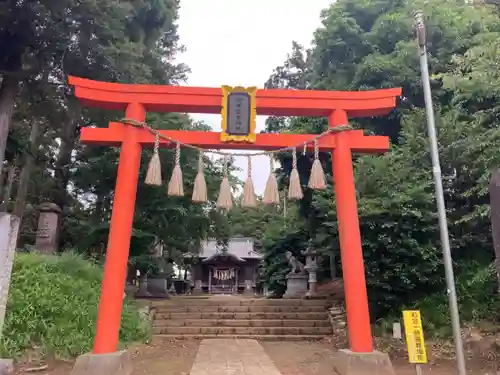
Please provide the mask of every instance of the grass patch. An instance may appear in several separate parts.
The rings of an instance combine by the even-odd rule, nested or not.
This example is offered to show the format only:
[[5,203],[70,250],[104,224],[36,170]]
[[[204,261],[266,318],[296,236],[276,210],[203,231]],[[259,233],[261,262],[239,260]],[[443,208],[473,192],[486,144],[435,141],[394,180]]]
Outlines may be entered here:
[[[66,253],[60,256],[52,256],[18,253],[15,258],[2,340],[0,344],[0,354],[5,357],[18,357],[30,350],[35,350],[42,355],[60,358],[71,358],[90,351],[93,343],[102,276],[102,268],[78,255]],[[144,340],[148,333],[147,324],[142,320],[134,303],[126,300],[124,304],[120,337],[121,344]]]

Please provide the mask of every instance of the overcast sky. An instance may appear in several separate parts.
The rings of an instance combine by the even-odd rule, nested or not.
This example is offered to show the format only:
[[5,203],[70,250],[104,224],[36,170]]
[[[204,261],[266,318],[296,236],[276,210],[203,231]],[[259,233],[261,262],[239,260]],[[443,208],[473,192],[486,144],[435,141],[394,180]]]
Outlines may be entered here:
[[[291,50],[293,39],[306,46],[310,46],[314,31],[320,26],[320,12],[330,4],[331,0],[181,0],[179,31],[181,42],[188,50],[178,58],[192,69],[187,84],[193,86],[219,87],[223,85],[262,86],[272,73],[275,67],[282,64]],[[253,157],[253,178],[257,194],[263,193],[269,172],[269,160],[265,157]],[[220,131],[220,115],[192,114],[193,119],[206,121],[215,131]],[[243,181],[246,177],[246,158],[239,157],[236,164],[244,170],[238,174]],[[265,116],[259,116],[257,122],[257,132],[265,127]]]

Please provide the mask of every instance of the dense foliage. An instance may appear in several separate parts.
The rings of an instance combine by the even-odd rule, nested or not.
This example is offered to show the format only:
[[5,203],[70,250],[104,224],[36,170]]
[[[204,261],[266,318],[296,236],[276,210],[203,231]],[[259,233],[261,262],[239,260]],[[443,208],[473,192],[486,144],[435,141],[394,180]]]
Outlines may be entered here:
[[[70,358],[91,351],[93,341],[102,274],[101,267],[70,253],[66,253],[61,256],[47,256],[31,254],[18,254],[15,259],[3,337],[0,345],[0,353],[7,357],[15,357],[30,349],[41,355],[52,355],[62,358]],[[135,305],[126,299],[124,305],[120,335],[121,344],[145,340],[148,332],[148,323],[142,320]]]
[[[81,127],[91,125],[105,127],[109,121],[121,119],[124,113],[91,109],[78,104],[66,82],[69,74],[99,80],[127,83],[177,84],[186,78],[187,67],[174,61],[182,48],[177,35],[178,0],[136,1],[80,1],[66,0],[55,5],[51,1],[13,2],[0,6],[0,44],[4,53],[0,61],[1,88],[0,93],[0,128],[9,125],[10,113],[8,108],[14,107],[7,146],[6,158],[1,179],[3,208],[23,217],[19,246],[33,245],[38,218],[38,205],[46,200],[58,204],[63,212],[59,248],[70,248],[100,257],[104,254],[112,208],[119,150],[113,148],[81,145],[78,140]],[[168,251],[167,257],[176,257],[208,234],[218,230],[211,225],[210,214],[213,204],[206,207],[191,204],[189,199],[168,198],[164,189],[149,188],[143,182],[151,150],[144,150],[137,196],[131,253],[133,257],[143,256],[154,243],[163,243]],[[194,122],[184,114],[149,114],[147,120],[152,127],[164,129],[206,129],[206,125]],[[186,194],[190,196],[197,169],[197,155],[189,150],[181,153]],[[210,198],[214,199],[221,177],[221,163],[206,159],[206,175]],[[162,176],[167,182],[172,172],[173,151],[161,150]]]
[[[467,284],[475,273],[496,276],[490,271],[494,256],[489,219],[488,183],[492,170],[500,166],[500,158],[496,148],[500,139],[498,108],[500,104],[498,66],[500,23],[496,9],[485,6],[474,6],[455,0],[418,2],[369,0],[365,1],[340,0],[322,12],[322,26],[314,33],[313,48],[306,50],[295,42],[288,58],[282,66],[276,68],[265,86],[273,88],[299,88],[345,90],[362,90],[401,86],[404,92],[396,110],[387,117],[352,120],[354,125],[368,132],[390,136],[393,144],[390,153],[383,156],[355,156],[355,171],[359,202],[359,214],[371,308],[374,318],[395,314],[404,306],[414,306],[433,295],[434,304],[445,297],[444,275],[428,144],[419,63],[412,16],[416,9],[422,9],[426,15],[431,78],[437,121],[441,162],[454,264],[460,282],[465,284],[457,287],[463,301]],[[305,198],[298,206],[300,215],[287,227],[271,230],[266,242],[270,248],[305,248],[307,238],[311,236],[323,254],[322,268],[330,266],[333,276],[340,270],[336,212],[331,186],[325,193],[313,193],[306,190]],[[270,118],[266,130],[320,133],[327,127],[326,120],[309,118]],[[290,155],[281,155],[281,181],[286,187],[291,166]],[[309,174],[312,154],[299,157],[299,171],[304,182]],[[472,301],[495,301],[494,289],[486,288],[488,292],[475,297]],[[270,270],[281,267],[283,257],[272,256],[268,260]],[[325,170],[331,176],[330,155],[321,155]],[[279,292],[283,283],[269,279],[269,284]],[[470,303],[464,314],[466,319],[472,318]]]

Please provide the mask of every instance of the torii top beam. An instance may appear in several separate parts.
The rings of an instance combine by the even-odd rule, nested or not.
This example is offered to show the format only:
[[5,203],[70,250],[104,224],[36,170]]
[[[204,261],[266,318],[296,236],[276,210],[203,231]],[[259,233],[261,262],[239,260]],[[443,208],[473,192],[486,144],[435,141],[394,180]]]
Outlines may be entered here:
[[[70,76],[69,83],[75,87],[75,94],[85,105],[113,110],[125,110],[130,103],[141,103],[146,111],[157,112],[199,113],[220,114],[222,106],[222,90],[218,88],[209,88],[185,86],[122,84],[96,81]],[[401,88],[353,92],[304,90],[262,89],[257,90],[257,115],[330,117],[334,112],[340,110],[350,117],[368,117],[388,114],[395,106],[397,97],[401,95]],[[220,142],[218,132],[170,131],[160,131],[182,142],[194,144],[204,148],[229,149],[251,149],[270,150],[293,146],[306,140],[313,139],[315,135],[282,134],[257,134],[257,141],[253,143]],[[123,127],[113,122],[109,128],[83,128],[81,136],[81,142],[104,145],[119,145],[123,139]],[[351,131],[350,148],[356,152],[378,153],[388,150],[389,142],[388,137],[372,136],[364,136],[361,131]],[[325,136],[319,142],[320,149],[331,151],[335,146],[335,137]],[[137,140],[142,144],[152,145],[155,137],[145,130]],[[162,142],[165,147],[169,142]]]
[[[160,112],[199,113],[220,114],[221,108],[222,93],[220,88],[212,88],[181,86],[130,84],[122,84],[96,81],[70,76],[69,83],[75,87],[77,97],[87,105],[108,109],[124,110],[127,104],[135,102],[143,104],[147,111]],[[401,95],[401,88],[351,92],[339,91],[261,89],[257,91],[257,115],[294,116],[329,116],[335,109],[342,109],[346,111],[349,117],[368,117],[388,114],[395,106],[396,97]]]

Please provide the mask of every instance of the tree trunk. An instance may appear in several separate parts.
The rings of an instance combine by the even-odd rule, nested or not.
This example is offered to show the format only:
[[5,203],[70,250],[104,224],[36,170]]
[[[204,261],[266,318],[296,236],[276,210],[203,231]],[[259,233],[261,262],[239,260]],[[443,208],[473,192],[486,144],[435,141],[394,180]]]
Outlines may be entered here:
[[337,275],[336,258],[333,249],[332,249],[329,257],[330,265],[330,275],[332,280],[333,280],[337,279]]
[[0,174],[2,173],[5,156],[6,147],[13,111],[15,98],[18,90],[19,82],[18,78],[6,75],[3,78],[0,89]]
[[7,183],[5,189],[3,193],[4,193],[0,210],[0,212],[7,212],[10,201],[10,199],[12,192],[13,185],[15,178],[16,173],[17,169],[15,161],[9,168],[8,171]]
[[5,172],[2,168],[2,172],[0,174],[0,198],[1,200],[3,196],[4,186]]
[[80,119],[81,110],[77,103],[71,100],[68,103],[68,120],[61,130],[60,137],[61,142],[57,159],[55,163],[55,167],[54,178],[56,186],[52,195],[52,202],[55,203],[63,210],[67,201],[67,188],[70,178],[70,169],[72,161],[72,155],[77,139],[77,126]]
[[490,199],[491,213],[491,218],[492,236],[494,249],[495,253],[496,261],[495,260],[498,282],[498,293],[500,293],[500,169],[498,169],[492,173],[489,188]]
[[29,153],[25,153],[24,158],[24,164],[20,173],[19,182],[16,199],[13,211],[13,214],[22,219],[24,212],[30,184],[30,179],[31,173],[35,164],[35,160],[34,155],[36,154],[38,145],[38,137],[40,130],[40,122],[35,119],[32,123],[32,126],[29,140],[30,146]]

